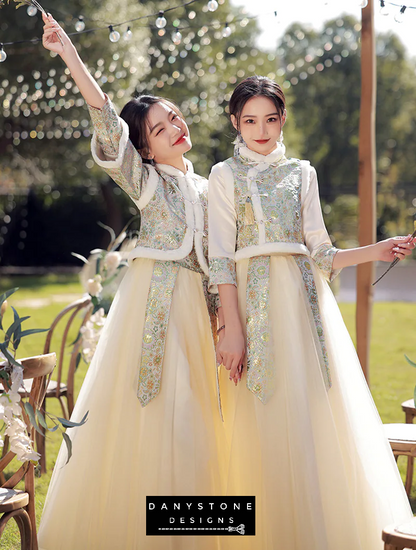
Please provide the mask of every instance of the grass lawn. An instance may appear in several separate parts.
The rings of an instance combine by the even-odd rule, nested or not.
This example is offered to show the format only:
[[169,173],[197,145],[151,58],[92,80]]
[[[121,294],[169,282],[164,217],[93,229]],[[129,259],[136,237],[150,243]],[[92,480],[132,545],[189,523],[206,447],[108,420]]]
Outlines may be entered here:
[[[416,370],[407,364],[404,358],[404,353],[416,361],[416,334],[413,326],[416,310],[416,304],[408,303],[374,303],[371,348],[370,380],[372,393],[383,422],[404,422],[404,415],[399,404],[413,395],[413,389],[416,383]],[[60,310],[73,300],[82,295],[83,291],[76,276],[61,276],[52,275],[45,277],[16,277],[12,278],[2,277],[0,281],[0,293],[9,288],[19,286],[20,290],[8,300],[15,307],[21,316],[31,315],[31,319],[25,322],[25,328],[47,328]],[[48,474],[36,479],[36,503],[38,524],[40,519],[53,466],[63,437],[59,433],[47,434],[47,460]],[[39,354],[43,347],[45,334],[30,336],[23,340],[19,350],[19,358]],[[1,542],[1,550],[16,550],[20,548],[18,530],[12,520],[4,532]],[[340,304],[341,311],[351,335],[355,338],[355,304]],[[76,395],[78,393],[88,366],[81,362],[76,375]],[[61,412],[58,400],[48,399],[48,410],[61,417]],[[398,462],[403,479],[405,471],[405,460],[403,456]],[[416,505],[416,486],[412,495],[412,505]],[[6,319],[5,325],[10,324],[11,314],[10,307]]]

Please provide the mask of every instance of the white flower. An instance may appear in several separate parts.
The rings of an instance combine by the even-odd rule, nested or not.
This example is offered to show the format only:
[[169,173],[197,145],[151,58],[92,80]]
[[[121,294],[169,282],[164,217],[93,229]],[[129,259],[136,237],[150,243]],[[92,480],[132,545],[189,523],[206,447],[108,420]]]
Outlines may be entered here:
[[103,288],[101,284],[101,280],[102,280],[100,275],[96,275],[93,279],[88,279],[87,284],[87,290],[90,295],[96,297],[102,292]]
[[18,366],[14,366],[11,375],[11,383],[12,381],[11,389],[11,393],[17,392],[22,385],[23,383],[23,368]]
[[90,321],[94,324],[99,326],[103,326],[105,322],[106,316],[105,318],[105,313],[103,308],[100,308],[96,313],[91,316]]
[[104,263],[110,273],[114,273],[120,264],[122,258],[120,253],[115,251],[111,251],[106,254],[104,261]]

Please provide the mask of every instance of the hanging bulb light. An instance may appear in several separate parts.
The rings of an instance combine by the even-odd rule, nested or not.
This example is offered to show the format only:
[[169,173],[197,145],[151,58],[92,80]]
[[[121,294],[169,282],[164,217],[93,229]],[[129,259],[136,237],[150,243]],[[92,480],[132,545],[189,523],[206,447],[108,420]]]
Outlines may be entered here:
[[230,28],[228,23],[227,22],[222,32],[222,36],[225,38],[229,37],[231,34],[231,28]]
[[359,0],[358,3],[359,7],[363,8],[362,9],[366,8],[368,4],[368,0]]
[[175,45],[179,45],[181,42],[182,38],[182,34],[178,30],[172,34],[172,41]]
[[407,10],[406,6],[402,6],[400,9],[399,13],[397,14],[396,15],[394,18],[397,23],[403,23],[405,15],[404,17],[404,15],[406,8]]
[[109,36],[109,40],[114,43],[119,41],[120,37],[120,33],[119,32],[114,30],[113,28],[114,27],[110,25],[109,28],[110,33]]
[[3,48],[3,44],[0,44],[0,62],[4,62],[7,58],[7,55]]
[[30,4],[27,8],[27,14],[31,17],[35,16],[37,13],[37,8],[35,6],[31,5]]
[[390,15],[389,14],[389,8],[385,5],[385,1],[384,0],[380,0],[380,14],[384,16]]
[[218,2],[215,0],[210,0],[207,5],[209,11],[212,12],[216,11],[218,7]]
[[78,18],[78,19],[75,24],[75,30],[78,32],[82,32],[85,28],[85,23],[84,19],[82,15],[81,14]]
[[160,11],[156,20],[156,27],[160,29],[164,28],[166,26],[167,22],[165,17],[164,16],[164,12],[162,11]]
[[132,39],[133,35],[132,31],[131,30],[129,26],[126,31],[125,31],[123,35],[123,39],[126,41],[130,41]]

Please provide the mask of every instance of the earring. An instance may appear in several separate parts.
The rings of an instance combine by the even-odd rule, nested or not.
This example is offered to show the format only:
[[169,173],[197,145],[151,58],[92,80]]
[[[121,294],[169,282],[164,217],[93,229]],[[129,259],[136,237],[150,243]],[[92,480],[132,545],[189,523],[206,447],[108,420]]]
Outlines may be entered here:
[[283,134],[283,130],[281,130],[279,141],[280,144],[283,145],[283,141],[284,137]]

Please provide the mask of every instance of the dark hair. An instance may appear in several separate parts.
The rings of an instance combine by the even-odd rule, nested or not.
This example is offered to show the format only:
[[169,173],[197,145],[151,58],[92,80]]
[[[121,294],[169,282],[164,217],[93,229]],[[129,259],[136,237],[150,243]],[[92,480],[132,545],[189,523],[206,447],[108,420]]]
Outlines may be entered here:
[[249,99],[259,96],[263,96],[270,99],[276,106],[280,118],[283,116],[285,108],[285,96],[280,86],[274,81],[267,77],[255,75],[247,78],[238,84],[234,90],[230,99],[229,106],[229,114],[235,116],[237,123],[237,128],[240,128],[240,119],[244,106]]
[[148,131],[149,127],[148,122],[148,115],[151,107],[159,102],[169,106],[179,117],[184,118],[178,107],[172,102],[162,97],[147,95],[143,95],[132,99],[124,106],[119,116],[126,122],[129,127],[129,137],[134,146],[144,158],[143,159],[144,162],[151,162],[145,157],[149,152]]

